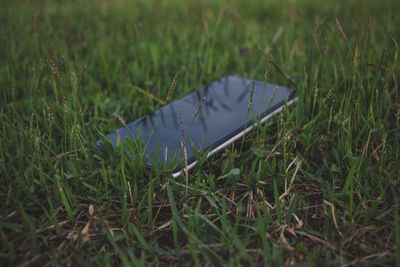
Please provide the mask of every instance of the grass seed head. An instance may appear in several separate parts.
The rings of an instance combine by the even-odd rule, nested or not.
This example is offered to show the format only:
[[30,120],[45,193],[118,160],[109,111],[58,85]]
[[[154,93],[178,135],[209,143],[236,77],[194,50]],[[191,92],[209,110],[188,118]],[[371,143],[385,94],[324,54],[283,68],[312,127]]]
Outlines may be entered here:
[[57,79],[60,79],[61,78],[61,74],[58,68],[54,62],[50,57],[49,59],[48,57],[47,62],[49,65],[52,72]]
[[113,116],[115,120],[119,125],[126,126],[125,120],[121,117],[123,116],[121,116],[116,113],[112,113],[112,117]]

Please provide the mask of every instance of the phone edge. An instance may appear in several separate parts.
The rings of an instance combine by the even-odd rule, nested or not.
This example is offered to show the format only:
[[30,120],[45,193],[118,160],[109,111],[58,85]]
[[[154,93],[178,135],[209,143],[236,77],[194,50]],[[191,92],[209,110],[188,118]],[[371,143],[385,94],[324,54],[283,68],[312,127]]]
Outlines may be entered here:
[[[253,124],[248,127],[244,129],[243,130],[213,149],[207,154],[206,158],[208,158],[236,141],[254,128],[254,124]],[[260,120],[260,124],[263,124],[276,114],[281,112],[285,106],[290,106],[296,102],[298,101],[298,96],[295,96],[295,97],[291,99],[283,105],[270,113],[264,117]],[[185,172],[186,167],[185,167],[180,170],[179,171],[172,174],[173,178],[177,178]],[[197,164],[197,160],[187,166],[187,171],[189,171]]]

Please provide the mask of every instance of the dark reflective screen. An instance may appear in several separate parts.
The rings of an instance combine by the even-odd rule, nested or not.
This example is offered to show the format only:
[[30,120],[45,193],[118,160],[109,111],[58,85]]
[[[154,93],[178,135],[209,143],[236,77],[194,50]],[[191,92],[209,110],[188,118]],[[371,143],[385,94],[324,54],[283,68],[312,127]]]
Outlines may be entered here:
[[[159,149],[157,158],[160,163],[164,161],[171,162],[175,151],[179,161],[184,158],[182,151],[182,141],[187,150],[188,164],[195,162],[193,147],[199,150],[203,150],[215,148],[250,126],[254,118],[262,118],[283,105],[293,94],[293,90],[280,86],[231,76],[227,76],[186,96],[181,99],[163,107],[151,114],[127,125],[128,127],[121,128],[107,136],[114,145],[128,138],[136,139],[139,132],[145,148],[145,153],[150,159],[148,163],[151,164],[151,160],[155,151]],[[184,137],[183,141],[182,132]]]

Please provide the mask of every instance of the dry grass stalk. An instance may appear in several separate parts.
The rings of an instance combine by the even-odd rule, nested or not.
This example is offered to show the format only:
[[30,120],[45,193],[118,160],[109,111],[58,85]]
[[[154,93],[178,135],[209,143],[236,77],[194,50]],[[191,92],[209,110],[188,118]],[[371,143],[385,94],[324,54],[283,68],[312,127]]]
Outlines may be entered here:
[[[112,113],[112,115],[118,124],[123,126],[127,128],[129,131],[129,127],[127,127],[127,126],[124,119],[119,115],[116,113]],[[117,131],[116,142],[117,146],[119,145],[121,141],[121,137],[119,133],[119,131]]]
[[266,67],[264,75],[264,81],[267,82],[268,78],[272,68],[272,64],[273,58],[272,54],[269,54],[268,57],[267,64],[266,62]]
[[339,20],[336,18],[336,24],[339,31],[344,41],[347,42],[347,37]]
[[171,83],[167,94],[166,101],[167,102],[169,101],[172,95],[174,89],[176,85],[177,77],[178,79],[179,72],[177,72],[174,77]]
[[322,201],[327,205],[331,207],[332,216],[334,225],[336,229],[340,236],[342,236],[343,235],[338,226],[335,213],[335,208],[333,204],[325,200]]
[[184,171],[186,186],[186,193],[187,195],[188,187],[188,159],[185,141],[184,134],[184,130],[183,111],[183,105],[181,101],[180,108],[180,122],[181,140],[181,146],[184,156],[184,165],[185,163]]
[[334,251],[334,252],[338,252],[338,248],[334,245],[330,243],[327,241],[315,236],[305,232],[301,231],[296,231],[296,234],[298,234],[306,237],[312,241],[321,245]]
[[61,77],[60,71],[51,58],[49,58],[48,57],[47,62],[49,65],[52,72],[55,76],[58,79],[62,78]]
[[45,74],[45,72],[46,66],[44,65],[41,69],[39,77],[37,84],[37,89],[39,89],[40,88],[44,78]]
[[255,88],[255,84],[253,81],[252,85],[252,89],[251,89],[248,101],[248,113],[250,112],[252,105],[253,101],[253,97]]
[[118,124],[123,126],[127,126],[125,121],[121,116],[116,113],[112,113],[112,115]]
[[202,100],[196,109],[194,114],[193,119],[194,120],[200,111],[206,100],[206,96],[205,98],[204,96]]

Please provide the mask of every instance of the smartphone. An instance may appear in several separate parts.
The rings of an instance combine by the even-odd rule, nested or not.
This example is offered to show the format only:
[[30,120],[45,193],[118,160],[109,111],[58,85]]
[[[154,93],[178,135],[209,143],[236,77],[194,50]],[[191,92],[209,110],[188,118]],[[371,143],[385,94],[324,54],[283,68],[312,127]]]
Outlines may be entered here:
[[234,76],[226,76],[189,94],[178,100],[160,108],[150,115],[141,118],[105,136],[115,147],[129,138],[143,143],[144,157],[146,157],[146,165],[151,168],[153,162],[170,164],[178,162],[172,176],[176,177],[194,167],[196,163],[196,151],[207,153],[207,157],[223,149],[253,129],[254,122],[264,123],[275,114],[280,112],[284,106],[293,104],[297,100],[296,90],[273,84],[266,83]]

